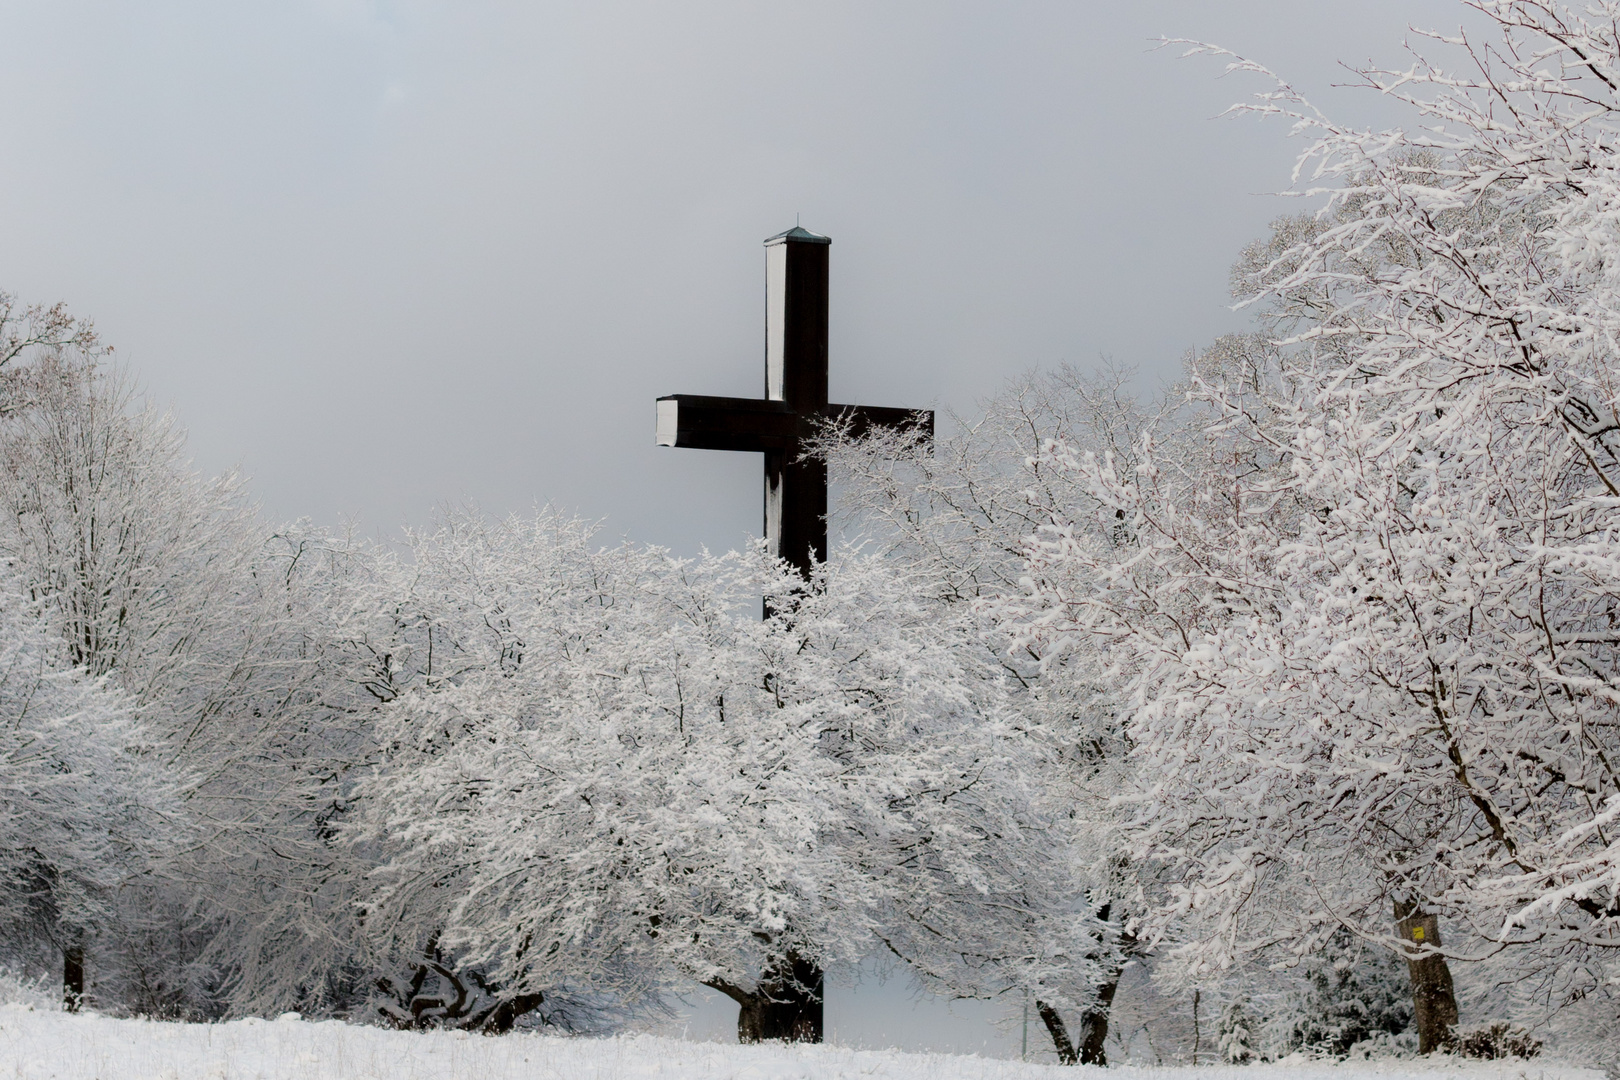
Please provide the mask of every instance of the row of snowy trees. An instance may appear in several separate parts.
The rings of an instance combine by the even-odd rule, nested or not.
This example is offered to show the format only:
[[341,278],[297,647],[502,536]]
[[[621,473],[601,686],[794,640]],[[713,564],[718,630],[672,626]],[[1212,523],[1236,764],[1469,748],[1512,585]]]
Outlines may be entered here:
[[[1239,265],[1238,286],[1261,312],[1261,335],[1227,343],[1194,362],[1183,415],[1146,430],[1129,457],[1057,442],[1040,460],[1087,497],[1041,505],[1022,597],[1003,606],[1020,641],[1051,652],[1096,649],[1125,713],[1138,780],[1119,807],[1131,856],[1156,868],[1141,908],[1148,933],[1175,933],[1191,971],[1224,970],[1252,955],[1308,955],[1341,930],[1423,961],[1437,954],[1502,973],[1544,1010],[1599,997],[1612,1023],[1620,923],[1620,669],[1619,637],[1620,475],[1620,297],[1615,270],[1620,7],[1486,0],[1473,6],[1499,26],[1498,42],[1454,38],[1469,67],[1364,73],[1369,85],[1408,104],[1421,118],[1411,131],[1368,134],[1331,125],[1280,83],[1260,103],[1318,136],[1303,164],[1325,200],[1320,212],[1284,222]],[[1445,929],[1418,937],[1424,913]]]
[[[1368,87],[1405,103],[1418,118],[1411,130],[1372,133],[1335,126],[1278,81],[1249,109],[1281,114],[1314,139],[1300,167],[1321,209],[1283,222],[1236,267],[1236,294],[1258,314],[1259,330],[1191,358],[1187,382],[1153,411],[1117,405],[1113,394],[1040,379],[1003,402],[966,438],[900,476],[877,455],[851,457],[859,509],[882,514],[909,558],[943,562],[1039,670],[1045,696],[1097,687],[1127,762],[1105,813],[1131,875],[1131,927],[1191,980],[1319,955],[1345,932],[1409,960],[1424,1048],[1441,1045],[1456,1017],[1450,969],[1460,964],[1491,1007],[1561,1021],[1614,1031],[1620,938],[1620,594],[1620,295],[1616,267],[1620,94],[1620,5],[1484,0],[1468,5],[1495,25],[1497,40],[1428,36],[1464,60],[1458,72],[1415,58],[1409,71],[1363,71]],[[994,469],[998,442],[1028,454],[1010,482]],[[1270,75],[1238,57],[1232,67]]]
[[85,323],[0,300],[0,860],[0,942],[12,964],[61,963],[69,995],[146,1013],[203,1016],[288,1009],[498,1032],[528,1016],[579,1029],[614,1023],[694,980],[737,1000],[743,1038],[818,1038],[823,972],[873,955],[897,958],[942,993],[1032,1002],[1063,1059],[1099,1062],[1123,969],[1149,959],[1166,984],[1224,987],[1223,1053],[1244,1060],[1256,1006],[1294,969],[1307,987],[1380,986],[1355,1022],[1273,1024],[1285,1046],[1347,1043],[1404,1024],[1387,976],[1405,960],[1425,1048],[1442,1044],[1455,1017],[1453,975],[1466,1007],[1600,1033],[1618,1009],[1620,564],[1620,293],[1615,283],[1620,2],[1577,13],[1551,4],[1481,0],[1500,41],[1453,40],[1473,67],[1366,74],[1421,117],[1411,133],[1335,128],[1279,83],[1258,102],[1317,137],[1304,162],[1322,209],[1281,223],[1239,263],[1234,283],[1259,325],[1190,359],[1185,383],[1150,406],[1129,397],[1125,379],[1060,372],[1021,380],[936,447],[896,434],[822,442],[843,490],[842,525],[864,539],[803,580],[757,551],[685,559],[631,543],[604,546],[586,525],[549,513],[493,524],[460,514],[390,550],[302,527],[264,528],[236,480],[194,476],[171,420],[138,404]]
[[1045,778],[1063,770],[1066,743],[1016,709],[999,631],[924,568],[849,550],[807,582],[758,551],[688,560],[629,543],[604,548],[588,526],[549,513],[494,525],[464,514],[390,551],[300,529],[265,530],[236,482],[194,476],[170,418],[138,405],[85,324],[5,301],[0,318],[11,347],[0,414],[0,553],[5,561],[6,716],[18,748],[6,762],[5,820],[19,838],[5,943],[10,963],[39,964],[59,952],[70,1000],[180,1017],[294,1009],[502,1031],[529,1014],[579,1028],[659,1005],[661,992],[697,981],[737,999],[744,1038],[819,1038],[822,971],[878,953],[905,960],[935,989],[977,996],[1036,992],[1047,1009],[1085,1010],[1117,944],[1072,815]]

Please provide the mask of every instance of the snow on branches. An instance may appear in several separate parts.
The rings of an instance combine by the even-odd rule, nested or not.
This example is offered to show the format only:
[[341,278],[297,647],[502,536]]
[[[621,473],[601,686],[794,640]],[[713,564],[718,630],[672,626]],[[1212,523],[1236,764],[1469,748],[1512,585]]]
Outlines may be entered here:
[[[851,552],[820,569],[812,585],[759,552],[684,560],[630,544],[599,550],[582,524],[548,515],[494,525],[460,517],[416,541],[408,609],[419,617],[411,688],[385,712],[386,762],[362,788],[366,839],[387,852],[365,920],[387,951],[442,949],[508,992],[607,990],[630,998],[690,978],[744,998],[788,956],[822,967],[887,947],[956,987],[1006,986],[1008,965],[1050,982],[1057,1001],[1087,1000],[1098,925],[1045,885],[1067,868],[1038,864],[1054,852],[1019,768],[1024,744],[1005,716],[1001,678],[969,612],[947,610],[903,570]],[[762,594],[773,614],[759,620]]]
[[1615,371],[1620,295],[1615,270],[1620,3],[1587,8],[1487,0],[1475,6],[1501,28],[1497,43],[1441,38],[1470,64],[1460,75],[1422,61],[1406,72],[1363,72],[1368,85],[1404,101],[1419,115],[1412,131],[1358,132],[1328,124],[1282,83],[1257,108],[1286,113],[1316,139],[1301,163],[1325,205],[1314,217],[1286,221],[1240,267],[1239,285],[1270,331],[1248,367],[1224,362],[1235,350],[1194,363],[1185,423],[1204,437],[1190,442],[1165,425],[1143,436],[1135,463],[1054,443],[1044,457],[1130,534],[1123,545],[1102,545],[1057,504],[1030,549],[1026,600],[1007,609],[1023,639],[1056,649],[1066,641],[1103,641],[1127,704],[1143,784],[1133,801],[1137,853],[1173,869],[1156,910],[1200,928],[1185,957],[1215,967],[1256,952],[1310,953],[1340,926],[1394,946],[1393,919],[1418,905],[1456,926],[1444,951],[1462,959],[1505,953],[1540,970],[1551,1003],[1585,993],[1620,971],[1620,728],[1620,429]]
[[46,629],[36,607],[23,599],[9,573],[0,589],[0,944],[14,957],[31,955],[42,939],[65,951],[75,949],[107,917],[117,890],[145,872],[163,851],[187,838],[175,776],[148,756],[154,742],[134,717],[130,701],[114,687],[65,662],[66,647]]

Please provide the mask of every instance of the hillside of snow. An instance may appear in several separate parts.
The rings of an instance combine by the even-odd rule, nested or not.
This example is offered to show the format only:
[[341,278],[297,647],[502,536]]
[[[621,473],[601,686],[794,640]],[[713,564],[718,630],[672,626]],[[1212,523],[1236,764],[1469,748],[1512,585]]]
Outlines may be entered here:
[[[22,1080],[474,1080],[926,1080],[1052,1080],[1075,1077],[1078,1070],[977,1057],[848,1049],[829,1046],[739,1046],[642,1036],[591,1039],[522,1034],[493,1038],[454,1033],[404,1033],[334,1022],[244,1020],[213,1025],[168,1023],[70,1014],[0,1005],[0,1076]],[[1462,1063],[1443,1060],[1336,1064],[1307,1062],[1197,1069],[1197,1080],[1567,1080],[1603,1080],[1603,1072],[1550,1062]],[[1111,1070],[1121,1080],[1192,1080],[1192,1069],[1128,1067]]]

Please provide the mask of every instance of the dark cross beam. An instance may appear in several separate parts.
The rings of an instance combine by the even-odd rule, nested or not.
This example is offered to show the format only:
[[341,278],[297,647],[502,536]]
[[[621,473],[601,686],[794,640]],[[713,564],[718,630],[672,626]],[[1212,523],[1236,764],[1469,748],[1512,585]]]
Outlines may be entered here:
[[803,457],[804,446],[826,420],[841,420],[857,438],[876,427],[918,430],[931,441],[934,429],[933,411],[832,404],[828,400],[828,259],[830,239],[797,227],[766,240],[766,343],[764,400],[676,394],[657,399],[657,441],[660,446],[764,452],[764,531],[769,550],[808,574],[812,560],[823,561],[827,558],[828,479],[826,461]]

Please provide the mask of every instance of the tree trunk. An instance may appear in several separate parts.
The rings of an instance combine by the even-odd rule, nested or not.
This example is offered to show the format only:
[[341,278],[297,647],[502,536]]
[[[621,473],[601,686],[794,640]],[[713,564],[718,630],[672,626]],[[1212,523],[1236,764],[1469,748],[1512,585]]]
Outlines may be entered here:
[[762,975],[755,990],[749,993],[719,979],[707,984],[729,996],[739,1003],[738,1039],[741,1044],[773,1041],[821,1043],[824,1032],[824,972],[815,964],[793,952],[773,962]]
[[512,1030],[517,1019],[539,1007],[544,1001],[543,993],[535,992],[502,1000],[488,1010],[474,1017],[463,1025],[464,1030],[480,1031],[485,1034],[506,1034]]
[[63,1001],[65,1011],[78,1012],[83,1005],[85,980],[84,975],[84,950],[82,944],[76,941],[63,948]]
[[1408,964],[1414,1005],[1414,1020],[1419,1034],[1419,1052],[1426,1054],[1442,1048],[1448,1042],[1452,1029],[1459,1021],[1452,977],[1445,957],[1437,952],[1427,952],[1425,947],[1438,950],[1441,945],[1437,916],[1422,912],[1413,904],[1396,903],[1397,933],[1408,944],[1405,958]]
[[[1080,1018],[1078,1048],[1074,1045],[1058,1012],[1046,1003],[1036,1001],[1037,1011],[1048,1030],[1061,1063],[1067,1065],[1080,1064],[1106,1066],[1105,1046],[1111,1009],[1125,964],[1112,968],[1106,983],[1099,985],[1096,999]],[[1127,958],[1134,951],[1136,942],[1133,934],[1121,933],[1120,944]],[[1111,917],[1111,902],[1105,902],[1098,911],[1098,918],[1106,922]]]
[[1078,1054],[1073,1045],[1059,1013],[1053,1007],[1042,1001],[1036,1000],[1035,1005],[1039,1016],[1045,1025],[1051,1038],[1061,1065],[1074,1065],[1078,1063]]
[[1103,1066],[1107,1064],[1104,1046],[1107,1035],[1112,1004],[1117,992],[1123,968],[1113,970],[1110,979],[1098,988],[1098,997],[1093,1007],[1082,1014],[1080,1025],[1079,1063]]
[[1058,1011],[1044,1002],[1036,1001],[1037,1012],[1049,1032],[1061,1064],[1106,1066],[1105,1041],[1107,1037],[1111,1006],[1117,992],[1122,969],[1113,970],[1109,981],[1099,986],[1097,998],[1092,1007],[1082,1012],[1078,1027],[1078,1039],[1072,1041]]

